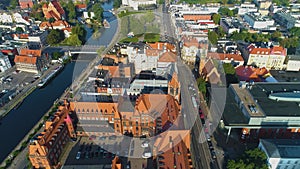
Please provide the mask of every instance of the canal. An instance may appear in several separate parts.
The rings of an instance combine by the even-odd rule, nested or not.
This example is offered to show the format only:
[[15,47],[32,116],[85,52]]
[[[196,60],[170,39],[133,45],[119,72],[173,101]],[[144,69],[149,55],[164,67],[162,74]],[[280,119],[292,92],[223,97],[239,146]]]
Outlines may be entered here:
[[[18,109],[14,109],[9,112],[1,121],[0,130],[1,135],[0,144],[0,161],[2,162],[36,124],[49,109],[53,105],[54,101],[62,95],[66,88],[70,86],[72,82],[77,75],[84,70],[89,63],[88,61],[81,61],[79,62],[72,62],[66,65],[59,75],[50,82],[46,87],[41,89],[37,89],[30,94],[23,102]],[[92,38],[90,33],[88,31],[88,39],[87,44],[98,45],[102,45],[107,46],[113,38],[114,35],[117,29],[118,24],[117,21],[112,14],[108,12],[104,12],[104,16],[110,23],[110,29],[101,29],[101,37],[97,38]],[[112,9],[113,2],[109,1],[108,3],[104,3],[103,6],[104,9]]]

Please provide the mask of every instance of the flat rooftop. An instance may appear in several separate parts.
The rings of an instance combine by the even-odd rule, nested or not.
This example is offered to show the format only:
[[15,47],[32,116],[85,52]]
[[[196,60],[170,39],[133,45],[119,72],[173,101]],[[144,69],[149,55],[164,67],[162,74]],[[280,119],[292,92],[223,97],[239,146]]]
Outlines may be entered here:
[[[246,89],[248,88],[241,88],[240,89],[239,84],[232,84],[232,86],[234,89],[236,93],[241,100],[244,104],[246,108],[246,109],[250,115],[251,116],[256,116],[261,117],[259,116],[264,116],[264,114],[260,108],[253,105],[256,105],[256,101],[254,100],[258,100],[253,98],[251,93]],[[251,111],[250,107],[248,106],[254,106],[256,111]]]
[[278,101],[270,99],[269,100],[269,95],[275,93],[290,92],[299,91],[300,89],[300,83],[256,83],[249,90],[252,96],[257,102],[260,106],[263,111],[266,115],[267,116],[300,116],[300,109],[299,102],[293,101]]
[[261,139],[260,142],[264,147],[266,150],[266,152],[270,158],[300,158],[300,142],[299,140],[281,139]]

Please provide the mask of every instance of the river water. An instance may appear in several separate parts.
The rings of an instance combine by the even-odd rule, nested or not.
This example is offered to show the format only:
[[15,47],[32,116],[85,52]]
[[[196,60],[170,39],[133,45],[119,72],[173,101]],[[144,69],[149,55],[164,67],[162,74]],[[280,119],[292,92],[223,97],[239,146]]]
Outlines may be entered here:
[[[86,62],[81,61],[79,62],[73,62],[66,65],[59,75],[55,78],[45,87],[41,89],[37,89],[30,94],[23,102],[18,109],[10,111],[8,115],[4,117],[1,121],[0,130],[1,135],[0,142],[0,161],[2,162],[9,154],[35,125],[41,118],[49,109],[53,105],[54,101],[62,95],[66,88],[70,86],[73,80],[74,75],[83,71],[90,62]],[[100,37],[96,39],[92,38],[90,29],[87,34],[88,35],[88,39],[87,43],[90,45],[102,45],[107,46],[112,39],[117,29],[118,24],[116,20],[112,14],[108,12],[104,12],[104,16],[110,23],[110,29],[103,29]],[[111,1],[102,5],[105,10],[112,9],[113,2]]]

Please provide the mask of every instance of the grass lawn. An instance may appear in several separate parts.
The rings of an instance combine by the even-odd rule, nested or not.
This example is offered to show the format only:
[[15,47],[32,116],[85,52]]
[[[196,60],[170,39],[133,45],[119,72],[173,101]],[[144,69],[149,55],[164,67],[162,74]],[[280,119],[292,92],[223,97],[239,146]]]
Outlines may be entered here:
[[127,11],[123,11],[118,14],[118,16],[119,18],[133,14],[141,13],[143,12],[133,11],[129,11],[125,10]]
[[133,37],[131,38],[126,38],[121,40],[121,42],[138,42],[139,41],[138,37]]
[[150,42],[158,42],[160,39],[160,34],[154,33],[145,33],[144,36],[144,41],[152,43]]

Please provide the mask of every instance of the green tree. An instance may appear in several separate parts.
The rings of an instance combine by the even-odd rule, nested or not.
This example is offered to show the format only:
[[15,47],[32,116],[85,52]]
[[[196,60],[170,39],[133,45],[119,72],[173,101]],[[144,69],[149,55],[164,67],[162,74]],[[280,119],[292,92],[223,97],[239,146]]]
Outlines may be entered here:
[[289,30],[289,31],[291,34],[291,36],[295,36],[300,37],[300,28],[298,27],[294,27]]
[[102,22],[103,14],[103,9],[101,5],[101,3],[95,3],[89,10],[89,12],[94,12],[95,15],[93,19],[94,19],[100,23]]
[[60,52],[56,51],[52,53],[52,59],[57,60],[62,56],[63,56],[63,52]]
[[16,30],[17,33],[23,33],[24,32],[23,28],[19,27],[17,27]]
[[212,20],[213,20],[215,24],[219,24],[220,23],[221,15],[219,14],[213,14],[212,16]]
[[63,32],[60,30],[56,29],[52,29],[48,35],[46,40],[49,45],[52,45],[60,43],[63,39],[64,40],[65,37]]
[[197,85],[200,92],[205,96],[206,94],[206,83],[205,79],[204,79],[201,77],[197,79]]
[[245,34],[244,33],[235,31],[235,32],[232,33],[230,37],[230,39],[235,40],[233,41],[243,40],[244,42],[245,38]]
[[113,7],[114,8],[119,8],[121,6],[122,2],[122,0],[114,0]]
[[245,151],[245,152],[240,159],[234,160],[229,160],[227,165],[227,169],[268,169],[267,161],[267,157],[264,152],[257,148],[254,149]]
[[71,31],[72,35],[77,35],[79,39],[81,42],[82,43],[86,42],[85,41],[86,35],[87,33],[83,26],[79,25],[75,25],[77,26],[73,27]]
[[227,7],[221,7],[218,11],[218,13],[222,16],[229,16],[229,17],[233,16],[233,11],[232,11]]
[[282,37],[282,33],[278,31],[276,31],[272,33],[271,36],[271,40],[276,41],[278,42],[281,37]]
[[15,7],[18,6],[18,0],[10,0],[10,7],[13,9],[17,8]]
[[71,36],[63,41],[62,44],[72,46],[78,46],[82,45],[82,42],[79,38],[77,34],[72,34]]
[[235,69],[232,65],[231,63],[224,63],[223,66],[225,74],[229,74],[234,75],[235,73]]
[[54,23],[55,21],[56,20],[52,17],[50,18],[49,18],[48,22],[50,23]]
[[66,6],[66,8],[68,15],[68,20],[71,20],[76,18],[76,15],[75,6],[72,0],[69,0]]
[[224,37],[226,33],[225,32],[223,28],[224,27],[219,26],[216,30],[216,31],[218,35],[218,37]]
[[208,34],[208,38],[211,43],[215,45],[216,43],[217,45],[218,38],[218,34],[217,33],[213,31],[209,31]]

